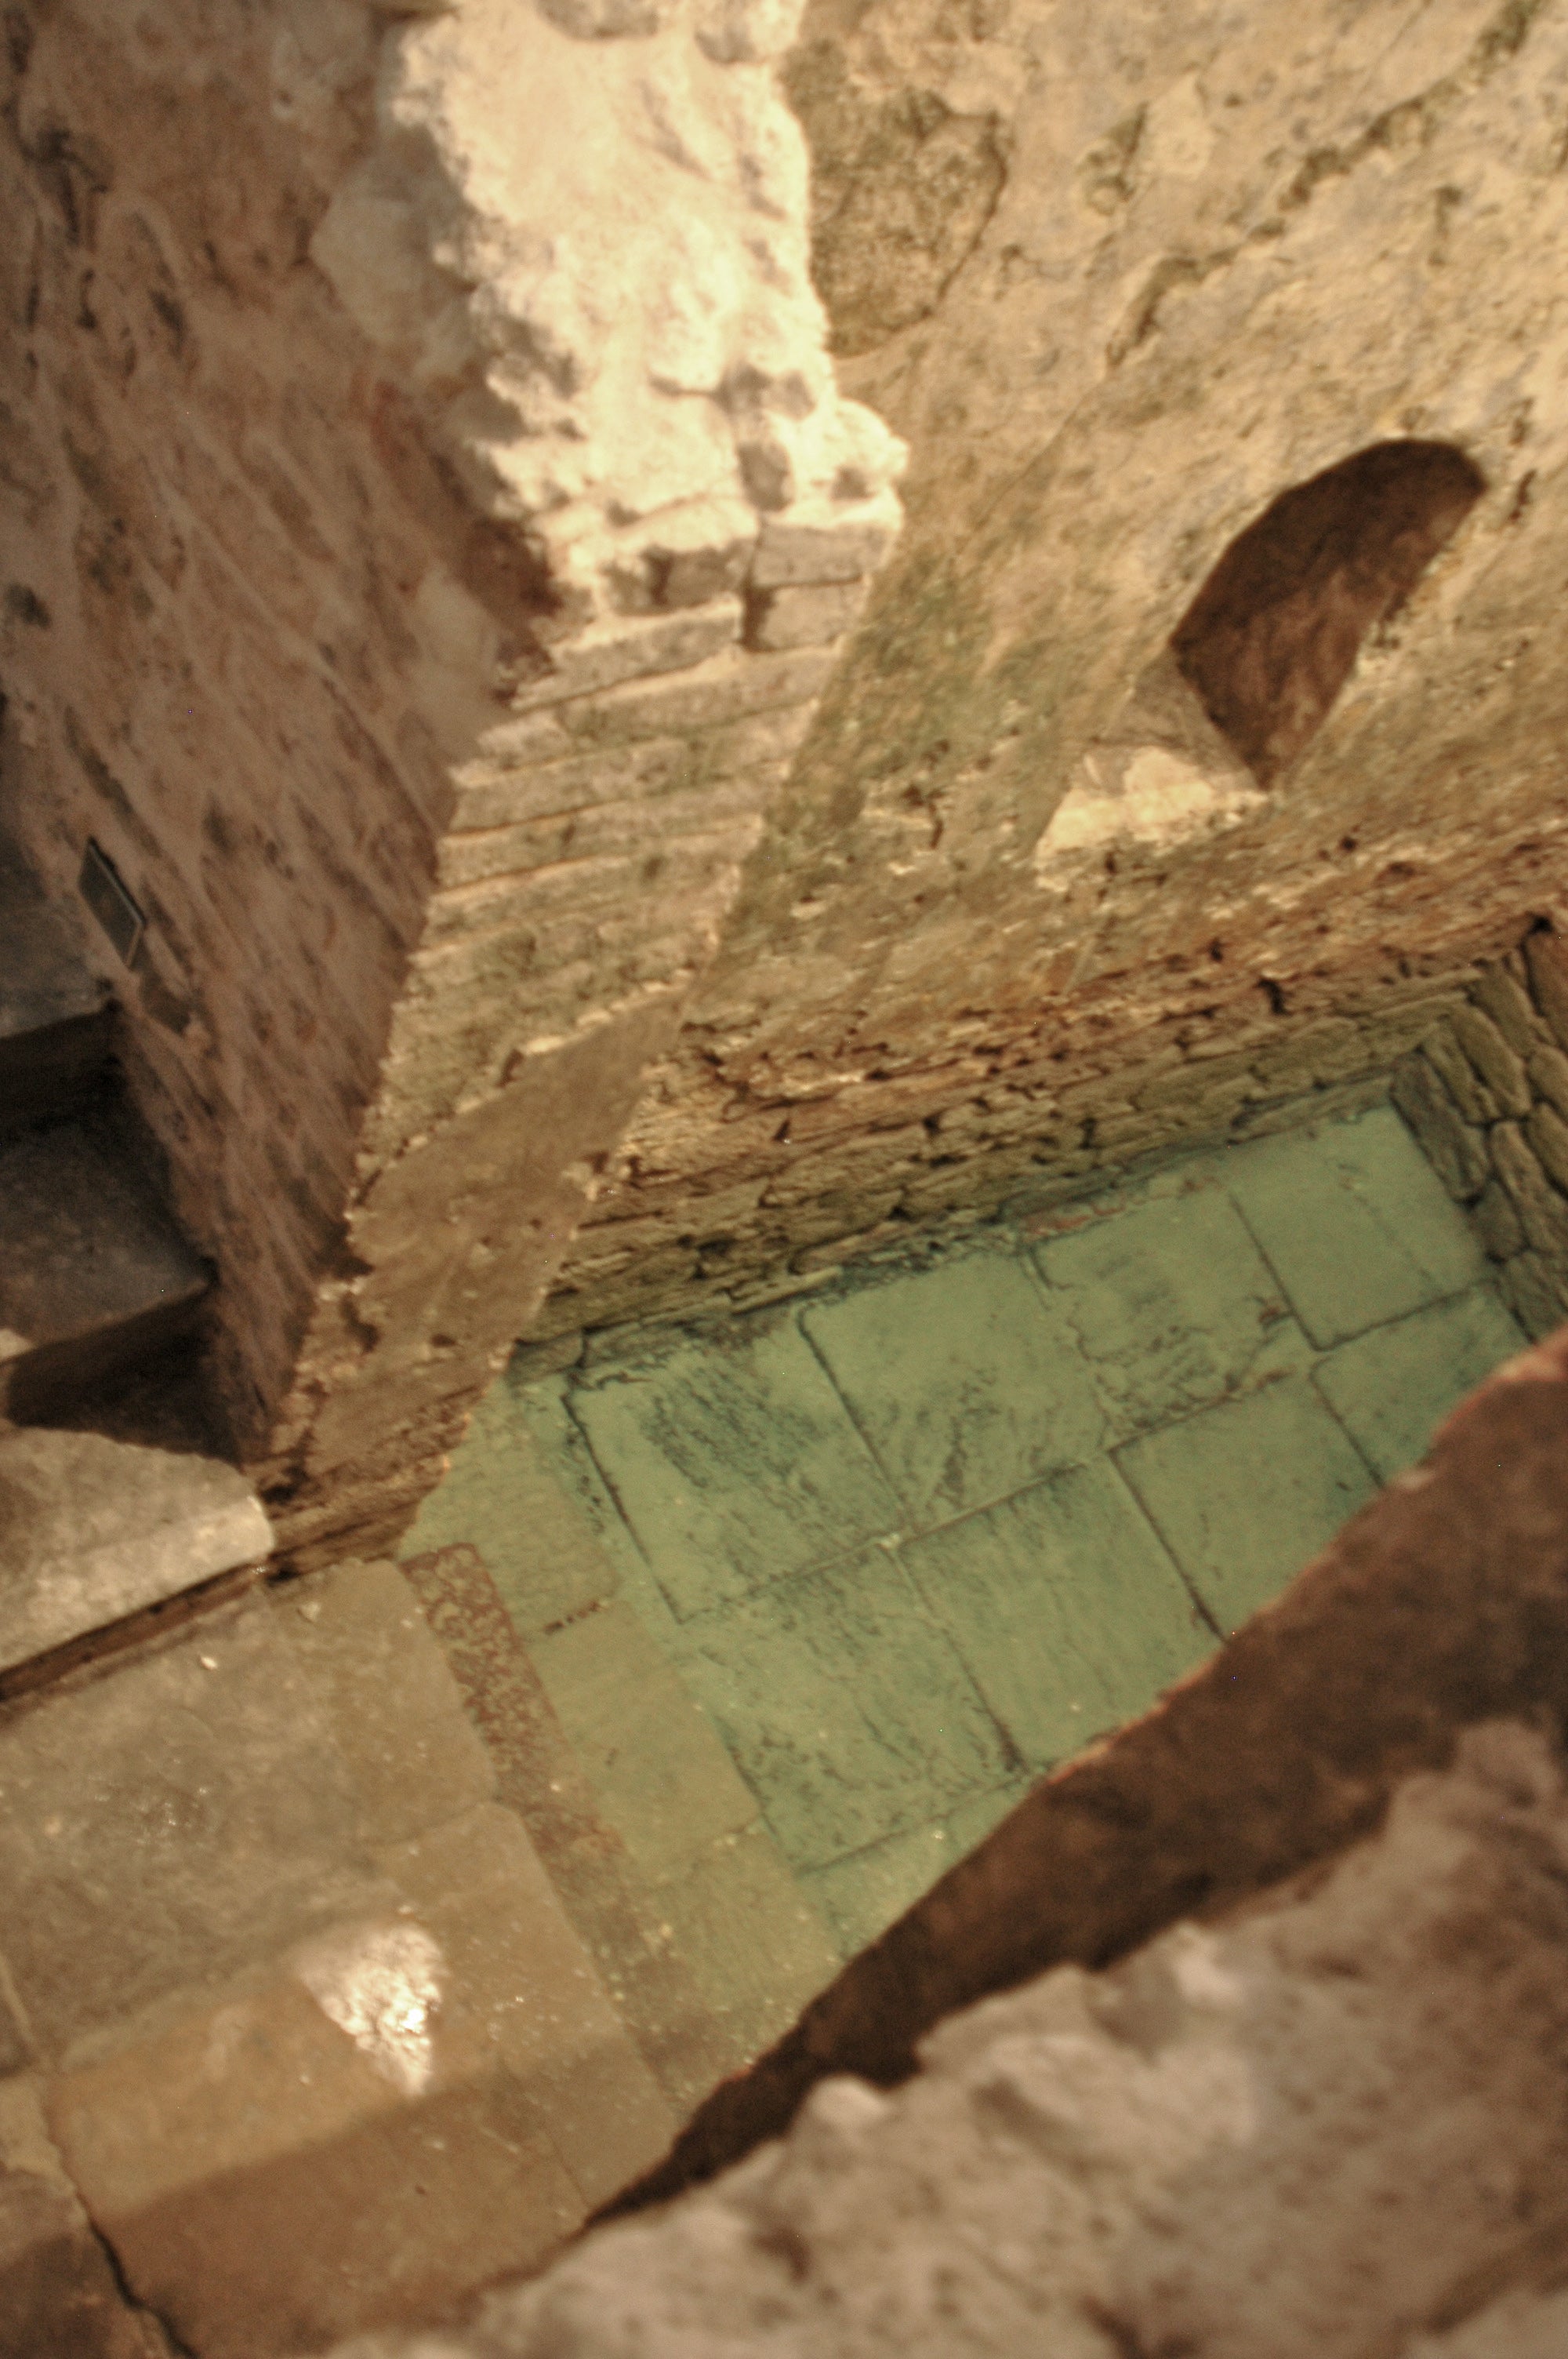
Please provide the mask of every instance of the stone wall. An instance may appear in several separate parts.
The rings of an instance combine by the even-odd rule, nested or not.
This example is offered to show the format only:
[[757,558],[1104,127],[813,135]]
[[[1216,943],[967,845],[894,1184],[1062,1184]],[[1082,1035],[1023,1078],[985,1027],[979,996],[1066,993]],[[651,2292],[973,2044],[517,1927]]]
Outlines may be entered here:
[[26,0],[5,17],[6,525],[5,822],[62,895],[95,837],[150,920],[135,973],[117,972],[128,1082],[190,1235],[217,1265],[215,1366],[232,1424],[288,1545],[395,1527],[536,1300],[721,920],[841,633],[897,526],[898,445],[871,414],[838,397],[807,266],[806,154],[769,63],[794,29],[791,9],[676,0],[641,6],[287,0],[275,6]]
[[1568,1309],[1568,956],[1552,933],[1536,930],[1506,961],[1485,970],[1458,1006],[1430,1033],[1396,1075],[1392,1095],[1453,1196],[1470,1209],[1487,1253],[1498,1266],[1499,1290],[1527,1332],[1538,1338],[1560,1323]]
[[[625,1139],[535,1334],[752,1297],[956,1207],[982,1207],[1184,1139],[1244,1130],[1291,1097],[1388,1072],[1476,973],[1563,908],[1564,808],[1554,614],[1568,516],[1568,409],[1563,393],[1568,29],[1555,6],[1445,0],[1418,17],[1270,0],[1241,21],[1222,8],[938,6],[934,0],[814,1],[784,71],[813,151],[816,277],[830,310],[842,381],[909,440],[908,524],[772,814],[723,943]],[[1376,444],[1435,443],[1480,496],[1427,540],[1427,570],[1365,625],[1352,669],[1312,740],[1262,784],[1164,655],[1228,545],[1286,493]]]

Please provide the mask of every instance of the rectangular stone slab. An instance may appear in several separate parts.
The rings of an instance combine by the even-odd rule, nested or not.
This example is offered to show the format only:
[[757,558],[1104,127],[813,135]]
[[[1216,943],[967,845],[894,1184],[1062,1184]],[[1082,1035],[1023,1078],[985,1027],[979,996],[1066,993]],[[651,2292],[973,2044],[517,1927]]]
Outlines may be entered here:
[[84,1119],[24,1134],[0,1144],[0,1404],[16,1416],[38,1413],[47,1395],[63,1397],[178,1334],[208,1285],[208,1272],[178,1234],[110,1133]]
[[231,1570],[265,1560],[271,1549],[270,1527],[253,1489],[240,1472],[217,1460],[120,1441],[92,1432],[19,1429],[0,1434],[0,1672]]

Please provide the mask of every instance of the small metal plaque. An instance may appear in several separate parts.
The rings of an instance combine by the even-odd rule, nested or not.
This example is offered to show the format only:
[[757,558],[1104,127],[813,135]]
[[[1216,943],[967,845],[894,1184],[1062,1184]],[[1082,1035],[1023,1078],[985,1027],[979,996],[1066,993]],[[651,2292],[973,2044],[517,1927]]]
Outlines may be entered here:
[[112,862],[94,840],[88,841],[78,885],[81,893],[126,966],[133,967],[146,928],[146,918]]

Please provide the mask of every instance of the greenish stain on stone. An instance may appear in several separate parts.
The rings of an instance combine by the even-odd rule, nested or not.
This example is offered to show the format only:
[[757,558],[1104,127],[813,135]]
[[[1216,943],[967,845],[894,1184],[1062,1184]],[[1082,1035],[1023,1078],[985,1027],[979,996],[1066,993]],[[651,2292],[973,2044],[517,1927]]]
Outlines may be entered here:
[[1232,1631],[1279,1592],[1335,1535],[1377,1488],[1370,1470],[1308,1380],[1298,1375],[1130,1441],[1118,1452],[1118,1463],[1178,1563],[1223,1630]]
[[[478,1548],[539,1666],[613,1827],[652,1873],[701,1883],[703,1922],[723,1920],[732,1845],[798,1878],[809,1949],[825,1921],[847,1953],[874,1937],[990,1827],[1038,1773],[1144,1709],[1236,1625],[1275,1596],[1376,1486],[1418,1457],[1448,1408],[1523,1340],[1487,1283],[1476,1239],[1390,1108],[1179,1161],[1053,1213],[1046,1239],[1008,1221],[899,1267],[864,1266],[806,1303],[701,1329],[654,1331],[568,1375],[498,1384],[404,1545],[405,1554],[464,1539]],[[700,1710],[671,1720],[669,1763],[656,1759],[677,1684]]]
[[800,1322],[917,1529],[999,1499],[1049,1472],[1092,1455],[1105,1440],[1105,1424],[1073,1332],[1033,1284],[1026,1263],[1012,1255],[984,1251],[963,1255],[929,1269],[856,1289],[804,1313]]
[[1162,1545],[1109,1460],[1075,1468],[904,1546],[899,1552],[933,1615],[947,1632],[988,1704],[1029,1768],[1041,1772],[1147,1708],[1159,1692],[1213,1649],[1216,1640]]
[[1479,1288],[1356,1338],[1322,1360],[1314,1374],[1317,1388],[1379,1477],[1386,1482],[1424,1456],[1435,1429],[1463,1397],[1504,1359],[1525,1348],[1527,1338],[1490,1289]]
[[675,1613],[684,1619],[764,1582],[848,1552],[858,1541],[898,1528],[900,1508],[815,1354],[793,1321],[772,1322],[749,1336],[727,1328],[699,1341],[683,1341],[651,1367],[610,1374],[576,1388],[573,1407],[601,1472]]
[[1169,1421],[1290,1365],[1305,1366],[1313,1355],[1291,1314],[1282,1288],[1228,1197],[1213,1180],[1186,1192],[1116,1209],[1036,1249],[1036,1262],[1071,1331],[1117,1440]]
[[1282,1135],[1234,1151],[1226,1182],[1312,1342],[1322,1349],[1476,1284],[1486,1277],[1487,1261],[1475,1236],[1393,1109],[1380,1105],[1348,1122],[1325,1125],[1315,1133]]
[[796,1868],[820,1867],[887,1834],[938,1818],[965,1792],[1000,1785],[1018,1766],[946,1633],[925,1609],[910,1576],[889,1552],[874,1546],[828,1568],[773,1582],[756,1594],[704,1616],[686,1630],[681,1666],[762,1806],[782,1850]]

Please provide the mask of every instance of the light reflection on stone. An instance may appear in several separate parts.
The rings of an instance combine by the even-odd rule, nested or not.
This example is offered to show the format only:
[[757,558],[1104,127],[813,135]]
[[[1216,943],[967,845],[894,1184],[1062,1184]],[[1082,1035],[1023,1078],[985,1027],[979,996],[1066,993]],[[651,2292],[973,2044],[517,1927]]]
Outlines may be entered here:
[[374,2066],[407,2095],[418,2095],[427,2087],[433,2068],[432,2026],[443,1995],[445,1960],[436,1938],[416,1924],[383,1924],[351,1929],[313,1944],[296,1960],[297,1975],[330,2020],[346,2033]]

